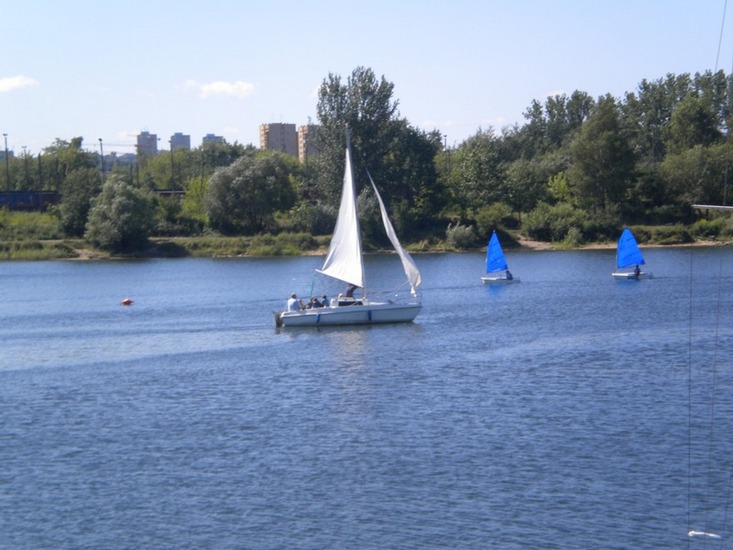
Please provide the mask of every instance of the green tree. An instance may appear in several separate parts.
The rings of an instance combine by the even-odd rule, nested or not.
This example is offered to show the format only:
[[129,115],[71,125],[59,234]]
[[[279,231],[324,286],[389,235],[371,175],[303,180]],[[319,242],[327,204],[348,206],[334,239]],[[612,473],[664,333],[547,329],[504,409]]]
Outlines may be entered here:
[[83,149],[83,137],[76,137],[68,141],[57,139],[49,146],[43,149],[40,164],[33,169],[35,180],[36,174],[41,183],[41,188],[45,190],[61,191],[65,178],[75,170],[84,169],[96,169],[99,176],[101,167],[98,161],[98,156]]
[[660,165],[660,174],[667,190],[666,203],[683,207],[683,211],[688,211],[688,206],[694,203],[713,204],[724,204],[726,183],[733,168],[731,164],[733,160],[733,146],[729,143],[721,143],[706,147],[699,145],[678,154],[669,154]]
[[[344,167],[345,127],[349,127],[354,153],[354,162],[369,168],[374,179],[382,184],[382,163],[397,129],[392,123],[397,120],[397,102],[392,99],[394,85],[382,77],[379,81],[371,69],[357,66],[344,84],[339,75],[331,73],[319,89],[317,108],[319,127],[317,138],[319,156],[317,162],[317,184],[319,199],[333,206],[338,205]],[[360,171],[356,176],[361,187],[365,184]]]
[[524,213],[533,210],[539,202],[548,202],[550,198],[550,192],[548,186],[548,181],[565,170],[568,164],[567,155],[556,152],[536,156],[530,159],[520,158],[508,164],[506,168],[506,180],[507,202],[514,212]]
[[202,224],[208,224],[208,217],[206,212],[205,199],[208,192],[208,181],[200,177],[196,177],[189,180],[186,185],[184,197],[182,203],[182,211],[185,216],[198,221]]
[[[344,167],[345,127],[349,127],[353,154],[355,183],[358,193],[369,186],[367,171],[372,176],[386,203],[397,231],[403,236],[431,229],[445,201],[445,194],[438,180],[435,158],[442,145],[439,132],[427,133],[413,127],[397,113],[398,102],[392,98],[394,86],[383,77],[379,80],[371,69],[358,66],[344,83],[339,75],[330,74],[320,87],[317,109],[319,124],[318,138],[319,156],[314,163],[315,185],[308,186],[310,201],[330,208],[338,205]],[[373,201],[363,196],[362,229],[375,239],[379,217],[369,215]]]
[[94,168],[77,168],[69,173],[63,181],[61,200],[59,208],[62,229],[67,236],[81,237],[84,233],[93,201],[100,192],[102,186],[100,172]]
[[500,155],[498,139],[492,128],[485,130],[479,130],[476,134],[465,141],[459,146],[452,157],[452,168],[449,178],[449,186],[454,204],[463,218],[467,214],[473,216],[480,209],[494,202],[508,202],[505,183],[506,179]]
[[385,202],[391,210],[390,215],[396,229],[401,236],[408,237],[416,233],[422,233],[432,229],[440,212],[447,201],[447,194],[443,186],[439,183],[435,159],[441,147],[440,133],[428,133],[415,129],[404,120],[393,123],[395,130],[392,141],[381,162],[380,179],[375,181]]
[[298,170],[297,161],[279,153],[263,152],[255,156],[244,156],[229,166],[216,171],[211,178],[205,202],[208,217],[212,228],[228,234],[251,234],[262,231],[273,225],[275,211],[290,209],[294,204],[297,197],[290,177]]
[[96,247],[113,252],[127,252],[137,250],[145,246],[155,225],[155,200],[150,191],[134,187],[119,176],[113,175],[105,183],[100,194],[94,201],[87,224],[86,239]]
[[722,139],[722,134],[718,128],[718,123],[716,114],[712,109],[710,102],[698,96],[688,95],[676,105],[666,129],[666,133],[669,152],[677,154],[699,145],[706,146]]
[[576,202],[585,208],[602,210],[608,207],[613,207],[622,202],[633,181],[635,165],[634,153],[630,145],[627,133],[622,129],[619,110],[615,100],[609,95],[599,100],[589,119],[583,126],[579,136],[571,148],[573,164],[568,173],[568,179]]
[[98,162],[96,153],[91,153],[83,149],[83,137],[75,137],[69,141],[65,141],[57,138],[52,145],[43,150],[43,154],[57,159],[60,164],[61,171],[65,174],[77,169],[84,168],[98,168]]
[[595,104],[594,100],[585,92],[575,91],[569,97],[564,94],[551,96],[546,99],[544,105],[535,99],[524,114],[527,124],[519,130],[519,135],[514,137],[521,140],[524,158],[530,158],[554,151],[564,146],[572,140],[589,116]]

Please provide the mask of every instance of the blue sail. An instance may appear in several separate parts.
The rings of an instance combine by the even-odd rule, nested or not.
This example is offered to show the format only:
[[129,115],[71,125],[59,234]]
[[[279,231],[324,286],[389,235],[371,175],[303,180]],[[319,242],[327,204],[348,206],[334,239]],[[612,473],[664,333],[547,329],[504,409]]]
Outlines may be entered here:
[[618,242],[617,253],[617,268],[624,268],[637,265],[642,265],[645,263],[641,252],[633,235],[629,229],[625,228],[620,237]]
[[493,232],[487,248],[486,269],[487,273],[492,271],[501,270],[505,270],[508,268],[503,251],[500,244],[497,236],[495,232]]

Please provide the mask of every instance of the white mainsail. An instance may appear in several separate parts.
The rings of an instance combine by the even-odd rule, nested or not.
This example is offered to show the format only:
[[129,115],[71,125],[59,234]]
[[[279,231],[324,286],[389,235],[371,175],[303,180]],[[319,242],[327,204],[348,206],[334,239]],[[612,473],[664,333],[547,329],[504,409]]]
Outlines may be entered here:
[[382,220],[386,232],[393,246],[401,259],[402,265],[411,287],[411,293],[416,296],[416,287],[421,284],[421,279],[419,271],[411,256],[401,245],[392,225],[381,197],[373,180],[369,173],[369,178],[374,191],[379,203]]
[[350,145],[347,135],[346,159],[340,206],[335,228],[327,255],[323,265],[319,272],[334,278],[364,288],[364,271],[357,210],[357,205],[353,179]]

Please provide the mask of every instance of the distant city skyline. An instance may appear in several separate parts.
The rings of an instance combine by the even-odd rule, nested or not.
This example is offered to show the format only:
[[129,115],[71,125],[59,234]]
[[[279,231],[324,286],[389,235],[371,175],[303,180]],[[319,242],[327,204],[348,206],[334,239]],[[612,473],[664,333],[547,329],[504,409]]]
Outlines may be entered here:
[[190,0],[148,2],[129,0],[110,12],[87,0],[27,3],[2,1],[3,64],[0,70],[0,133],[7,134],[9,151],[37,153],[58,139],[84,138],[84,148],[95,151],[101,138],[107,150],[122,154],[135,151],[137,134],[145,130],[163,137],[162,148],[177,131],[189,136],[194,147],[209,133],[233,143],[258,145],[259,126],[264,123],[316,124],[317,88],[332,73],[346,81],[356,66],[368,67],[394,85],[393,99],[399,102],[399,114],[424,132],[438,130],[452,147],[488,126],[497,130],[524,122],[523,114],[534,100],[544,102],[547,97],[580,90],[595,98],[608,93],[618,98],[635,91],[642,80],[657,80],[667,75],[722,70],[730,73],[733,54],[733,14],[724,17],[725,0],[701,0],[693,4],[685,0],[513,2],[460,0],[420,5],[375,0],[367,5],[347,5],[331,0],[303,3],[296,0],[256,4],[211,0],[206,5]]

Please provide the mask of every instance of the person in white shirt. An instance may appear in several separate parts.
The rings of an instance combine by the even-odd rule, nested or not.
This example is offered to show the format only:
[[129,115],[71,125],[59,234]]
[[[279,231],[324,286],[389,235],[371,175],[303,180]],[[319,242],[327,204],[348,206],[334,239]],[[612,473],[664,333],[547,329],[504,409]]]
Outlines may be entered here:
[[300,302],[297,297],[295,293],[292,293],[289,298],[287,302],[287,306],[286,311],[297,311],[301,309],[300,304]]

